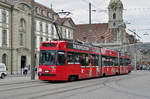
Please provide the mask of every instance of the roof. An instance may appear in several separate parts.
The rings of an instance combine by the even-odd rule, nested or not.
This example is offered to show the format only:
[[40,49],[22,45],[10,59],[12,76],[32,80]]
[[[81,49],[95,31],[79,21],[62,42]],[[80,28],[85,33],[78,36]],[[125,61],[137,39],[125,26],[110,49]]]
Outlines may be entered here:
[[[33,1],[31,0],[0,0],[0,2],[2,2],[10,5],[14,5],[20,1],[26,1],[31,3]],[[51,9],[37,2],[35,2],[35,7],[40,7],[42,9],[49,11],[53,13],[57,13],[55,12]]]
[[71,18],[61,18],[59,19],[62,24]]
[[73,19],[69,17],[67,18],[60,18],[58,19],[61,24],[64,25],[64,23],[68,21],[72,26],[74,29],[75,25],[75,24],[73,20],[71,20]]
[[[39,7],[43,9],[47,10],[53,13],[57,13],[53,11],[54,10],[50,8],[45,6],[46,5],[43,5],[37,2],[35,2],[35,7]],[[24,0],[31,3],[33,1],[31,0]]]
[[92,24],[92,34],[89,34],[89,24],[82,24],[76,25],[75,33],[74,34],[74,38],[77,39],[81,40],[82,41],[86,41],[99,43],[106,42],[111,42],[112,35],[111,35],[114,30],[113,29],[109,29],[108,27],[108,23],[99,23],[95,24]]
[[5,4],[13,5],[17,2],[21,0],[0,0],[0,2],[7,3]]

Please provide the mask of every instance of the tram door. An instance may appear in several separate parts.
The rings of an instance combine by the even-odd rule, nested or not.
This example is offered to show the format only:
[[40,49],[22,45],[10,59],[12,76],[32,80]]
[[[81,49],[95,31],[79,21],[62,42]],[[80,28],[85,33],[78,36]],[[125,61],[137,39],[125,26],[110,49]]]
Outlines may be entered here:
[[101,49],[98,51],[100,51],[99,54],[100,52],[98,60],[99,72],[99,76],[102,76],[103,72],[102,74],[102,60]]
[[120,66],[121,68],[120,63],[120,58],[118,54],[118,72],[120,75]]

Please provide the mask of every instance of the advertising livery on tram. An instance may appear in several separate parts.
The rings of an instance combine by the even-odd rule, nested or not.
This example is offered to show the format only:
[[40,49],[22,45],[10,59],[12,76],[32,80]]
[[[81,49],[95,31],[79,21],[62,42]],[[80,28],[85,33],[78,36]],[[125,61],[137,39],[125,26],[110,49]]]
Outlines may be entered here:
[[89,45],[70,41],[61,41],[53,40],[55,41],[46,42],[42,42],[41,46],[40,47],[40,55],[38,71],[38,76],[40,80],[59,81],[69,81],[81,79],[90,78],[96,77],[113,75],[126,74],[130,72],[131,72],[131,64],[130,57],[127,53],[123,54],[120,54],[120,52],[111,50]]

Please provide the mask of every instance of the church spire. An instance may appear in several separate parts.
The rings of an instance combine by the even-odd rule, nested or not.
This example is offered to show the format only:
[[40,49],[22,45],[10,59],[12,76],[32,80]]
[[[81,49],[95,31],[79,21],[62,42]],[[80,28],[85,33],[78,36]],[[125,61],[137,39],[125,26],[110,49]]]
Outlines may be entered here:
[[123,5],[121,0],[110,0],[109,5],[109,7],[107,8],[112,9],[116,9],[116,7],[123,8]]

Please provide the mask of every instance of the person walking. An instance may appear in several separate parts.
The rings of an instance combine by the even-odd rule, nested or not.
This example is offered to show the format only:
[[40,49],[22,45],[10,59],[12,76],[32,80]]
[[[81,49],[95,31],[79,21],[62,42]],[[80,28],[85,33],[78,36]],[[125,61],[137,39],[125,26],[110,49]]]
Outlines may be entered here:
[[28,72],[28,67],[26,67],[28,66],[24,67],[23,74],[24,75],[26,76]]

